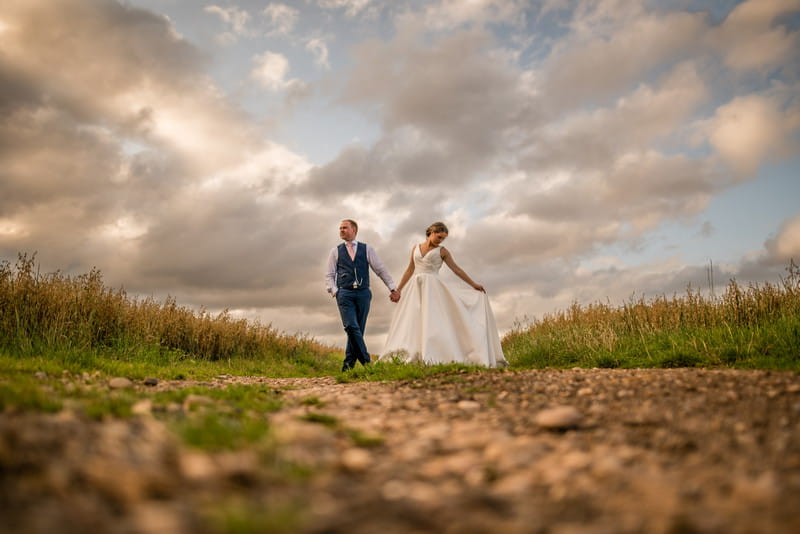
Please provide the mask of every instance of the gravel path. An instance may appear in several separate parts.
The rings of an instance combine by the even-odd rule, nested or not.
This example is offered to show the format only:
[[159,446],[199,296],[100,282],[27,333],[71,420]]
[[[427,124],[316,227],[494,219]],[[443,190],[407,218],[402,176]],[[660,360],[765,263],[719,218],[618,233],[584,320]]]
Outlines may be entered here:
[[[254,531],[281,531],[280,514],[302,519],[285,531],[312,533],[535,533],[548,534],[617,533],[800,533],[800,379],[795,373],[688,369],[666,370],[584,370],[463,373],[410,382],[338,384],[333,378],[275,379],[260,377],[220,377],[204,385],[221,388],[234,383],[262,384],[279,392],[285,407],[266,416],[275,436],[268,455],[263,450],[207,454],[178,444],[158,417],[160,408],[141,404],[134,419],[91,422],[69,411],[54,415],[0,414],[0,507],[12,532],[237,532],[230,521],[209,521],[207,510],[222,502],[239,511]],[[162,409],[183,410],[207,401],[193,397],[181,406]],[[161,382],[149,390],[183,387],[187,382]]]

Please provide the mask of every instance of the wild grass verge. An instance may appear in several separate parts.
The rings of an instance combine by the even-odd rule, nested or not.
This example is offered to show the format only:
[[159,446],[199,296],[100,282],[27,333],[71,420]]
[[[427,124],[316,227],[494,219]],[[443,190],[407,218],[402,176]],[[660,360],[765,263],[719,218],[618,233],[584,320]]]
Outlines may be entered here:
[[617,307],[599,303],[582,306],[576,303],[566,310],[555,312],[512,331],[503,340],[504,351],[512,366],[520,368],[567,367],[637,368],[646,367],[664,368],[692,366],[800,370],[800,268],[792,262],[787,268],[788,275],[777,283],[754,284],[743,287],[732,279],[721,296],[705,296],[689,287],[684,295],[662,296],[647,300],[642,297]]
[[[107,289],[98,270],[72,277],[59,273],[41,274],[33,258],[21,253],[16,263],[0,262],[0,371],[5,374],[43,372],[48,374],[93,372],[136,379],[148,377],[203,380],[221,374],[287,377],[335,375],[339,382],[409,380],[479,370],[458,364],[432,366],[405,364],[390,359],[339,374],[342,352],[301,335],[287,335],[267,325],[231,317],[227,311],[215,315],[178,306],[173,297],[161,302],[131,297],[123,290]],[[775,284],[741,286],[732,279],[721,296],[706,296],[690,287],[683,296],[632,299],[616,308],[606,303],[578,304],[518,327],[501,340],[512,369],[583,367],[621,368],[640,367],[726,367],[800,370],[800,269],[793,262],[787,267],[788,275]]]
[[215,315],[178,306],[173,297],[159,303],[151,298],[133,298],[122,289],[114,290],[104,286],[100,272],[96,270],[74,277],[59,273],[41,274],[33,257],[21,253],[16,263],[0,262],[0,348],[7,356],[36,361],[43,367],[54,366],[74,372],[90,369],[134,378],[144,375],[199,378],[220,373],[298,376],[333,374],[340,363],[339,351],[302,335],[289,335],[278,331],[271,326],[232,317],[227,310]]

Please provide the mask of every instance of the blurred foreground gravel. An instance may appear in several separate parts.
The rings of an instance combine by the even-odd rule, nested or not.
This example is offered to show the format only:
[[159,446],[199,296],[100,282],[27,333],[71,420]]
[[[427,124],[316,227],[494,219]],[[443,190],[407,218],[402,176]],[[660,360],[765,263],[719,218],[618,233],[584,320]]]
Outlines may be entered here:
[[[0,520],[8,533],[201,533],[232,532],[376,533],[539,533],[543,534],[706,533],[800,533],[800,376],[786,372],[683,369],[669,370],[585,370],[464,373],[411,382],[337,384],[333,378],[281,379],[224,376],[203,384],[218,388],[237,383],[262,384],[285,401],[282,410],[262,415],[272,430],[268,444],[243,451],[208,453],[187,448],[166,427],[163,416],[217,409],[209,398],[193,396],[181,406],[154,406],[146,400],[136,405],[134,418],[96,422],[68,409],[53,415],[0,413]],[[185,381],[130,385],[134,390],[150,391],[191,385]]]

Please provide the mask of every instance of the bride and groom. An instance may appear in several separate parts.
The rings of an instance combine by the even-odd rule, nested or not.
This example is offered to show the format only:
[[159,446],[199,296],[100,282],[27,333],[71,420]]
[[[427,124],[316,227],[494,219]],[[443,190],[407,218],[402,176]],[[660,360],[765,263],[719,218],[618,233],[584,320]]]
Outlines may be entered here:
[[[343,371],[353,368],[357,361],[365,364],[371,361],[363,337],[371,301],[369,270],[373,271],[390,290],[390,300],[399,305],[392,317],[382,357],[433,364],[454,362],[494,367],[506,365],[492,311],[484,287],[473,281],[455,262],[450,252],[441,245],[449,233],[447,227],[439,221],[426,229],[426,241],[413,247],[409,264],[397,286],[372,246],[356,241],[358,226],[354,220],[346,219],[340,222],[339,235],[344,242],[331,250],[327,263],[326,288],[336,300],[347,339]],[[438,277],[442,264],[446,264],[454,273],[471,287],[449,284]]]

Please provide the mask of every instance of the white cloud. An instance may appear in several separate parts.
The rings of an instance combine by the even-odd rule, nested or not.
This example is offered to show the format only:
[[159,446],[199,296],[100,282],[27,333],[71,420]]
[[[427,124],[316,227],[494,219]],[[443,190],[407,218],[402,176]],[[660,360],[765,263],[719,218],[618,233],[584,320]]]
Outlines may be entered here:
[[226,7],[222,7],[215,5],[204,7],[205,12],[213,14],[219,17],[230,30],[217,35],[217,39],[224,43],[230,43],[236,41],[239,37],[249,35],[250,32],[247,26],[250,19],[249,13],[235,6]]
[[109,223],[98,228],[101,236],[109,241],[118,243],[122,241],[134,240],[147,234],[147,227],[139,221],[133,215],[124,215]]
[[608,106],[598,106],[587,109],[581,108],[566,108],[560,115],[527,133],[524,146],[519,152],[524,165],[555,170],[562,168],[587,170],[600,169],[612,165],[619,155],[641,150],[646,150],[677,135],[682,125],[708,97],[708,90],[693,64],[687,61],[677,65],[652,84],[642,84],[633,90],[626,93]]
[[287,35],[291,33],[297,22],[299,15],[298,10],[284,4],[272,3],[262,10],[262,14],[267,21],[268,30],[267,35]]
[[281,145],[266,143],[255,151],[245,154],[240,160],[229,166],[220,170],[204,179],[201,187],[210,191],[229,188],[233,185],[254,191],[258,199],[275,198],[281,194],[287,187],[297,184],[305,179],[310,168],[310,164],[301,157]]
[[775,24],[776,19],[783,15],[797,11],[798,5],[797,0],[750,0],[740,4],[733,9],[721,26],[712,32],[709,37],[710,41],[723,55],[727,65],[738,71],[768,71],[786,63],[800,46],[800,32],[790,30],[784,25]]
[[742,176],[752,176],[767,158],[785,153],[790,145],[792,131],[797,129],[793,115],[784,113],[779,102],[772,98],[760,95],[749,95],[735,98],[730,102],[718,108],[707,126],[710,144],[718,151],[720,156],[731,168]]
[[580,4],[571,22],[574,32],[555,44],[552,52],[544,62],[538,77],[542,95],[556,112],[565,106],[602,103],[646,79],[655,71],[696,52],[697,42],[704,29],[702,15],[681,12],[657,14],[644,12],[639,2],[590,2]]
[[300,80],[294,79],[287,79],[287,75],[290,67],[288,59],[282,54],[269,51],[266,51],[261,54],[256,56],[252,60],[253,68],[251,72],[251,77],[256,80],[259,84],[273,91],[280,91],[289,88],[296,88],[304,85]]
[[306,49],[314,55],[316,63],[327,70],[330,70],[329,53],[327,43],[322,38],[311,38],[306,43]]
[[434,29],[452,29],[465,24],[498,22],[502,21],[513,24],[524,22],[524,11],[528,5],[526,1],[516,0],[440,0],[425,8],[424,19],[427,26]]
[[357,15],[365,9],[373,0],[317,0],[317,4],[322,8],[327,9],[343,9],[349,17]]
[[[375,105],[389,134],[394,137],[403,129],[416,129],[424,139],[424,146],[430,157],[445,157],[457,168],[459,161],[479,164],[505,143],[504,129],[510,127],[522,104],[517,72],[504,58],[494,57],[491,36],[480,29],[457,32],[428,44],[423,36],[402,36],[389,43],[368,41],[355,48],[356,65],[346,86],[346,102],[367,108]],[[447,180],[446,173],[441,173],[440,179]]]
[[0,218],[0,234],[4,239],[25,237],[28,233],[25,226],[19,221],[9,218]]
[[771,262],[786,265],[792,258],[796,263],[800,263],[800,214],[782,224],[777,236],[766,243],[766,248]]

